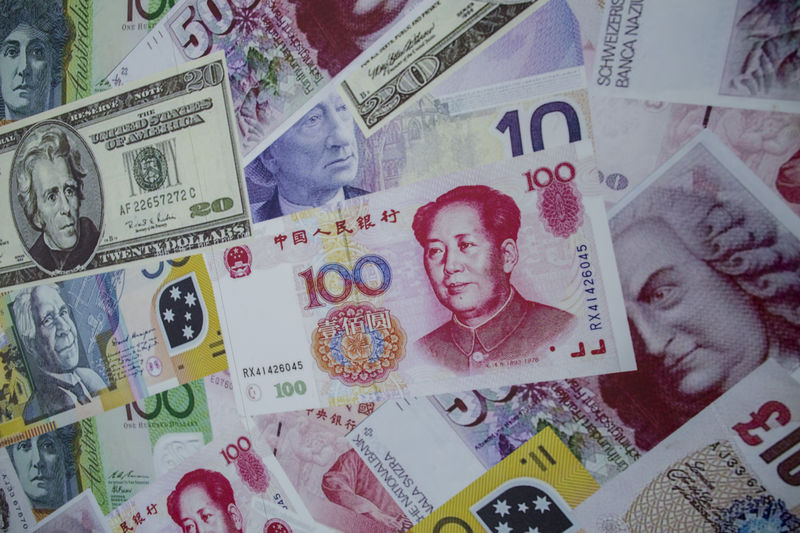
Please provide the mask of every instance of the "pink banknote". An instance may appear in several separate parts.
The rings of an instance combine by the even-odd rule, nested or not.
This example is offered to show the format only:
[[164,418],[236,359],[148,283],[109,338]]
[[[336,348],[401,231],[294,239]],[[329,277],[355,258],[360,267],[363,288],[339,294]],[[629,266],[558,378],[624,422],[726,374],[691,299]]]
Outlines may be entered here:
[[345,67],[418,4],[420,0],[392,0],[376,3],[340,2],[336,0],[211,0],[199,4],[193,0],[183,0],[175,4],[170,11],[109,75],[109,82],[115,86],[217,51],[224,51],[230,71],[230,83],[242,150],[245,155]]
[[800,219],[711,132],[704,131],[677,152],[673,157],[610,211],[610,222],[627,314],[631,324],[638,372],[599,377],[603,401],[614,408],[623,422],[634,427],[636,444],[649,450],[763,362],[771,358],[793,371],[800,363],[800,269]]
[[774,531],[787,532],[800,530],[800,477],[797,472],[800,437],[800,385],[775,361],[767,361],[631,467],[582,503],[576,510],[577,521],[589,531],[644,533],[656,531],[726,532],[731,531]]
[[412,523],[392,497],[380,478],[387,476],[373,473],[373,468],[359,456],[345,437],[349,433],[372,413],[376,407],[372,402],[357,405],[335,407],[253,417],[263,438],[272,445],[276,458],[297,490],[315,520],[338,530],[354,533],[391,533],[408,529]]
[[81,493],[37,525],[36,532],[43,533],[81,532],[88,533],[110,533],[111,531],[91,491],[87,491]]
[[[107,518],[114,533],[136,532],[141,533],[177,530],[197,531],[200,523],[214,531],[225,532],[240,531],[253,522],[256,511],[262,520],[258,527],[259,531],[278,532],[275,519],[286,522],[285,517],[296,516],[300,524],[313,523],[301,499],[275,459],[269,446],[262,438],[247,431],[235,416],[230,417],[226,426],[216,428],[213,440],[177,465],[109,514]],[[270,512],[273,506],[284,511]]]
[[620,371],[633,368],[626,329],[601,199],[582,196],[578,183],[594,179],[592,157],[581,157],[570,145],[344,202],[342,209],[317,209],[269,221],[259,239],[212,255],[219,297],[226,319],[223,334],[230,345],[231,368],[241,412],[248,415],[514,383]]
[[[612,203],[619,201],[636,185],[640,183],[690,139],[704,129],[712,130],[763,182],[780,196],[795,213],[800,214],[800,174],[797,169],[800,156],[800,115],[773,111],[758,111],[718,106],[711,106],[663,102],[656,93],[648,100],[636,100],[591,92],[590,98],[600,180],[603,185],[604,195]],[[570,5],[581,25],[584,57],[588,77],[592,76],[595,57],[602,48],[597,43],[603,12],[603,1],[572,1]]]

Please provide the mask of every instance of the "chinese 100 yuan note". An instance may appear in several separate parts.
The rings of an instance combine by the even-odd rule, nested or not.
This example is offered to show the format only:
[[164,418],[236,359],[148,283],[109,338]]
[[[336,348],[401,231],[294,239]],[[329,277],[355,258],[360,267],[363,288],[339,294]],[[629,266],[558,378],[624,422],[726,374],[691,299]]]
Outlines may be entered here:
[[593,158],[567,146],[346,201],[336,210],[319,208],[268,221],[258,238],[213,254],[212,260],[227,347],[235,356],[231,363],[238,404],[245,415],[443,392],[633,369],[631,348],[602,201],[581,194],[579,184],[595,181]]

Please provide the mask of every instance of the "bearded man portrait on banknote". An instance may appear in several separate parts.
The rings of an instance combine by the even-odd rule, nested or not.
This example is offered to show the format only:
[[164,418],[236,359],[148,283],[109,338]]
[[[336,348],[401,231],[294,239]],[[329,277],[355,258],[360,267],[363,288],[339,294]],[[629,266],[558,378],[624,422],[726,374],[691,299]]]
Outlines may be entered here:
[[623,293],[633,335],[638,371],[599,377],[604,401],[617,410],[621,419],[634,428],[636,445],[648,451],[770,357],[792,371],[800,361],[800,244],[790,233],[780,231],[771,215],[730,199],[719,199],[715,195],[652,187],[611,220],[612,235],[619,264]]
[[60,288],[53,284],[37,286],[19,291],[15,297],[13,305],[14,320],[23,344],[35,391],[24,407],[23,416],[26,423],[88,403],[108,384],[91,368],[81,366],[81,345],[71,309],[64,300]]
[[474,374],[482,372],[487,365],[529,357],[544,346],[549,346],[575,326],[576,318],[568,312],[525,299],[511,283],[511,274],[519,259],[517,239],[521,223],[521,212],[511,196],[484,185],[457,187],[418,209],[413,220],[412,227],[416,239],[423,248],[424,266],[433,290],[439,301],[453,313],[452,319],[418,340],[415,346],[434,363],[446,367],[459,374]]
[[262,165],[267,174],[266,179],[272,178],[275,183],[274,191],[265,203],[253,211],[254,223],[315,207],[334,204],[342,200],[360,196],[370,192],[350,185],[357,177],[359,166],[359,156],[355,130],[356,126],[342,98],[333,90],[324,95],[317,104],[259,156]]
[[63,14],[61,2],[50,0],[8,0],[2,3],[3,16],[0,22],[0,96],[2,100],[0,120],[18,120],[44,111],[60,104],[61,100],[58,88],[61,82],[64,47],[70,38],[70,32]]

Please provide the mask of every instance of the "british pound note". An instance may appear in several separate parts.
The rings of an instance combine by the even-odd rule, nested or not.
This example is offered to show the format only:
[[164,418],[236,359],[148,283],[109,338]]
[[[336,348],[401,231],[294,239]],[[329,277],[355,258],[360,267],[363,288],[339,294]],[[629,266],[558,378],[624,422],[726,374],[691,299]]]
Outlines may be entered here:
[[151,483],[210,442],[230,415],[235,406],[229,378],[221,372],[75,423],[21,440],[4,448],[4,463],[12,465],[5,473],[8,479],[23,487],[19,498],[29,504],[34,516],[39,519],[59,509],[80,492],[91,491],[104,515],[121,505]]
[[797,89],[800,71],[797,61],[800,20],[796,2],[776,2],[761,0],[713,1],[700,4],[688,0],[666,3],[641,0],[614,0],[606,2],[600,33],[596,41],[596,52],[590,85],[598,94],[632,98],[755,109],[766,111],[800,112],[800,93]]
[[90,0],[11,0],[3,3],[3,22],[0,28],[0,47],[3,51],[0,62],[0,122],[18,120],[84,97],[108,87],[105,77],[129,51],[133,49],[175,0],[161,0],[145,3],[139,0],[94,1]]
[[135,261],[160,256],[172,256],[249,235],[250,228],[246,195],[239,162],[225,63],[220,55],[193,62],[153,79],[97,95],[15,123],[0,130],[0,171],[9,192],[0,199],[0,286],[8,287],[84,271],[107,270]]
[[800,278],[797,271],[800,258],[800,219],[709,131],[701,132],[609,212],[612,235],[637,363],[637,372],[598,377],[602,403],[614,409],[621,420],[634,429],[636,445],[646,450],[653,447],[766,360],[773,358],[792,372],[800,362],[799,330]]
[[417,532],[441,531],[445,532],[480,531],[509,533],[516,531],[548,531],[570,533],[582,532],[575,517],[575,508],[600,487],[550,428],[546,429],[531,439],[501,462],[462,490],[411,530]]
[[[262,500],[298,515],[305,522],[312,522],[306,508],[273,455],[267,443],[261,438],[248,432],[240,423],[237,417],[229,418],[228,423],[220,429],[211,442],[152,483],[106,517],[114,533],[123,533],[133,530],[139,533],[157,532],[173,530],[197,530],[199,523],[212,531],[229,532],[240,531],[253,520],[252,506]],[[262,510],[264,521],[251,530],[279,533],[283,531],[275,525],[280,518],[266,508]],[[295,527],[291,524],[287,524],[289,532]]]
[[61,533],[67,531],[79,531],[87,533],[110,533],[110,529],[91,491],[87,491],[81,493],[37,525],[35,532],[40,533]]
[[147,265],[143,268],[130,268],[0,294],[0,444],[6,444],[66,425],[226,369],[227,364],[214,295],[203,258],[199,255]]
[[800,479],[797,474],[798,444],[800,440],[800,386],[775,361],[767,361],[645,456],[629,470],[608,484],[578,507],[576,514],[581,524],[592,531],[611,532],[692,531],[701,532],[764,530],[775,531],[797,531],[800,527],[800,494],[797,489]]
[[393,0],[386,2],[364,4],[344,3],[334,0],[216,0],[209,1],[183,0],[176,3],[173,9],[110,73],[108,82],[116,86],[218,51],[224,52],[227,60],[235,112],[235,120],[243,155],[247,155],[317,92],[373,43],[422,3],[418,0]]
[[234,358],[230,361],[241,413],[248,415],[507,384],[632,369],[632,354],[619,295],[601,199],[582,197],[577,183],[594,179],[592,158],[579,158],[573,147],[564,147],[348,201],[340,210],[317,209],[268,222],[261,237],[212,255],[220,307],[225,316],[223,335]]

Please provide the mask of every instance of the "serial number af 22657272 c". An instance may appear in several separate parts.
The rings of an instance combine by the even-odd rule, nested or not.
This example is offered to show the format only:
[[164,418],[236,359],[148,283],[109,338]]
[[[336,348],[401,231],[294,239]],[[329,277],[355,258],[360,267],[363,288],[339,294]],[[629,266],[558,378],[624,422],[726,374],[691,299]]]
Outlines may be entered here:
[[120,215],[125,215],[132,211],[135,212],[146,211],[155,208],[187,201],[195,198],[197,194],[194,187],[190,187],[187,189],[180,189],[149,196],[146,198],[138,199],[131,202],[126,202],[120,206]]
[[296,362],[291,362],[255,367],[251,366],[242,369],[244,379],[245,378],[273,374],[280,374],[303,369],[303,361],[294,361]]

